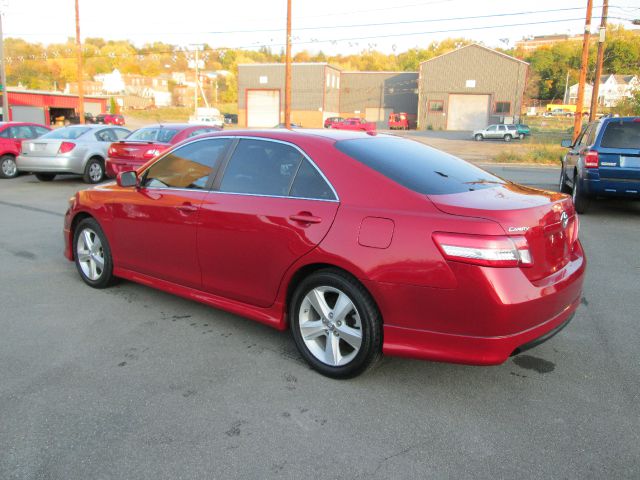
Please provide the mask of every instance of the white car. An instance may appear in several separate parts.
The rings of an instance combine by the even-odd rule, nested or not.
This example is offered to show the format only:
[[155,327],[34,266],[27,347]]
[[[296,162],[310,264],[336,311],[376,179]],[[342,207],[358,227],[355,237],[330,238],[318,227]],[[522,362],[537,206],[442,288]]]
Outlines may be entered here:
[[493,124],[495,125],[490,125],[484,129],[480,130],[475,130],[473,133],[473,138],[477,141],[481,141],[485,139],[501,139],[508,143],[515,138],[519,138],[519,136],[516,125]]
[[40,181],[52,181],[57,174],[81,174],[86,183],[97,183],[103,180],[105,175],[105,164],[108,149],[113,142],[117,142],[127,137],[132,131],[122,127],[107,125],[74,125],[50,131],[39,138],[22,142],[21,152],[16,161],[17,171],[34,173]]

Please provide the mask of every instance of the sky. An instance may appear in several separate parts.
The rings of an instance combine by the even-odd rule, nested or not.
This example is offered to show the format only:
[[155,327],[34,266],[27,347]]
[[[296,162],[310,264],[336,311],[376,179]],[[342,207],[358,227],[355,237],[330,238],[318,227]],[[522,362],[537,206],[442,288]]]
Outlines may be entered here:
[[[531,2],[492,0],[292,0],[293,52],[307,50],[314,53],[320,50],[328,54],[350,54],[373,48],[386,53],[401,52],[414,47],[427,47],[429,43],[451,37],[463,37],[482,42],[487,46],[507,48],[523,37],[550,34],[582,34],[587,0],[538,0]],[[205,43],[214,48],[239,48],[254,49],[266,45],[278,52],[285,44],[286,0],[181,0],[177,2],[151,0],[80,0],[81,37],[99,37],[116,40],[127,39],[139,46],[147,42],[159,41],[184,46]],[[5,37],[18,37],[45,44],[60,42],[75,36],[74,0],[0,0]],[[630,29],[638,29],[627,20],[640,18],[640,2],[636,0],[610,0],[610,23],[621,23]],[[602,0],[594,0],[592,25],[599,25]]]

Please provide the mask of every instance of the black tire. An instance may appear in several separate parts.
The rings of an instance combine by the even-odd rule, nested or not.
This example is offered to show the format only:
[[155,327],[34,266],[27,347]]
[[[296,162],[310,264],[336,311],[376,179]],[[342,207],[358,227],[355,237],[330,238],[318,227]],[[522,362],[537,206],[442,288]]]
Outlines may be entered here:
[[0,157],[0,178],[8,179],[18,177],[19,173],[16,166],[15,157],[12,155],[4,155]]
[[[83,281],[88,285],[94,288],[100,289],[108,287],[114,283],[115,279],[113,275],[113,262],[109,244],[105,234],[96,220],[92,218],[86,218],[77,225],[74,231],[72,249],[73,247],[74,260],[78,271]],[[95,241],[96,237],[100,242],[100,248],[95,251],[95,255],[102,255],[103,263],[103,267],[96,278],[92,278],[87,274],[83,268],[82,261],[79,254],[79,247],[78,242],[85,231]]]
[[[335,269],[324,269],[313,273],[301,281],[291,299],[289,306],[290,326],[295,343],[301,354],[313,369],[326,376],[337,379],[342,379],[355,377],[374,365],[380,359],[382,351],[382,318],[376,305],[369,293],[357,280],[345,272]],[[351,349],[343,334],[342,344],[337,340],[340,352],[345,346],[348,350],[345,356],[356,353],[348,362],[343,365],[334,366],[318,359],[305,343],[300,327],[300,317],[310,310],[301,310],[306,296],[316,288],[326,288],[338,290],[346,295],[355,309],[348,315],[344,317],[344,327],[353,326],[348,322],[353,322],[357,315],[360,325],[356,327],[361,335],[359,350]],[[341,323],[337,320],[335,324],[327,325],[327,330],[317,337],[325,337],[325,342],[333,336],[339,337]],[[334,292],[327,295],[336,295]],[[331,313],[329,318],[333,318]]]
[[561,193],[569,194],[572,193],[572,189],[566,184],[566,174],[564,166],[564,163],[561,163],[561,170],[559,184],[559,189]]
[[56,174],[52,173],[35,173],[35,177],[40,181],[42,182],[46,182],[53,181],[56,176]]
[[508,134],[504,136],[504,141],[507,142],[511,142],[512,138],[513,137],[509,134]]
[[590,202],[589,197],[583,192],[583,188],[577,173],[574,177],[573,187],[572,192],[572,197],[576,212],[580,214],[584,214],[588,209]]
[[476,141],[482,141],[484,138],[482,134],[476,134],[474,137]]
[[102,159],[98,157],[92,157],[86,164],[83,176],[83,182],[90,184],[95,184],[101,182],[105,177],[105,170],[104,163]]

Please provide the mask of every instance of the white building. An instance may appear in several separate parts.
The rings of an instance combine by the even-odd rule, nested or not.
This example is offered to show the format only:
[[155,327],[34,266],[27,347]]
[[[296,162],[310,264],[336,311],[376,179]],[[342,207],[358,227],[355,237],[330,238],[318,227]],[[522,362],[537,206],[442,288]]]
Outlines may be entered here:
[[[621,100],[626,97],[631,97],[634,90],[640,89],[640,81],[636,75],[619,75],[609,74],[601,76],[598,94],[598,105],[606,107],[613,107]],[[577,104],[578,83],[569,87],[569,98],[567,103],[572,104]],[[584,94],[584,107],[589,107],[591,103],[592,92],[593,88],[591,84],[586,84]]]

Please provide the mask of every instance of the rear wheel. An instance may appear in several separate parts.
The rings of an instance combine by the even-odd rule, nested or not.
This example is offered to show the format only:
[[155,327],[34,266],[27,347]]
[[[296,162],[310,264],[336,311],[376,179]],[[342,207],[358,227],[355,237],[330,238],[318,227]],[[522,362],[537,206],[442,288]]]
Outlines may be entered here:
[[83,281],[90,286],[94,288],[105,288],[109,286],[113,283],[114,279],[112,272],[113,268],[113,264],[109,245],[106,237],[97,221],[92,218],[86,218],[80,222],[74,232],[74,241],[73,239],[75,263],[78,271]]
[[581,214],[586,213],[590,203],[590,200],[583,191],[583,188],[577,174],[575,174],[572,192],[572,197],[575,208],[577,213]]
[[504,141],[507,142],[511,142],[512,138],[513,137],[509,134],[508,134],[504,136]]
[[35,177],[40,181],[45,182],[51,181],[55,178],[56,174],[52,173],[35,173]]
[[0,178],[14,178],[18,176],[18,170],[16,165],[15,158],[11,155],[5,155],[0,158]]
[[476,141],[482,141],[484,137],[483,136],[482,134],[476,134],[475,137],[474,137]]
[[382,339],[382,322],[380,313],[370,295],[359,282],[347,274],[338,270],[326,269],[314,273],[303,280],[297,288],[289,304],[290,325],[295,342],[301,354],[312,367],[323,375],[334,378],[350,378],[358,375],[377,362],[381,355]]
[[93,184],[98,183],[103,180],[104,176],[104,166],[101,158],[93,157],[87,162],[83,176],[83,179],[85,183]]

